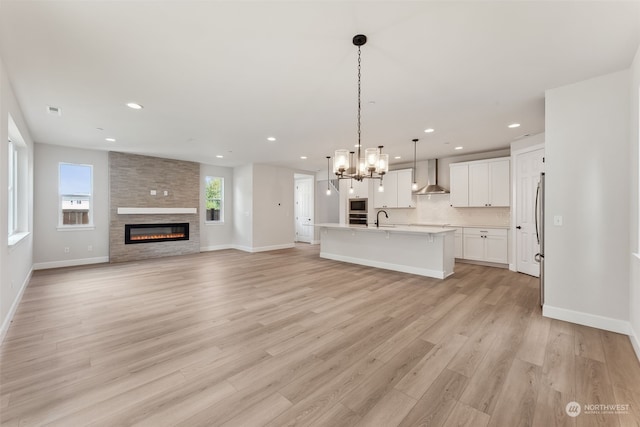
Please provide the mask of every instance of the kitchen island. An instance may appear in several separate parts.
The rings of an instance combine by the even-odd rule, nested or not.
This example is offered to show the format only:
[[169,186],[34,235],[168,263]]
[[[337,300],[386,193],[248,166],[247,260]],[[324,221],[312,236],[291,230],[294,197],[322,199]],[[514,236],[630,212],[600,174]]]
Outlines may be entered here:
[[332,223],[314,225],[320,229],[320,257],[330,259],[442,279],[454,273],[454,235],[455,229],[444,227],[404,226],[382,226],[378,228],[374,226],[354,226]]

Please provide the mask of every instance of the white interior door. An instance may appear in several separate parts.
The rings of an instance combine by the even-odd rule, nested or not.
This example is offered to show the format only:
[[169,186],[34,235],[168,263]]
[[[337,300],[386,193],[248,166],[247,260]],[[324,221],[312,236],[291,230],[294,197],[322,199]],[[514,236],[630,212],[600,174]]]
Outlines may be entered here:
[[296,241],[301,242],[312,243],[314,227],[312,226],[313,222],[313,213],[314,209],[313,204],[313,188],[314,180],[312,176],[311,178],[296,179],[295,184],[295,219]]
[[516,222],[515,238],[516,252],[516,271],[539,277],[540,267],[533,257],[540,251],[536,236],[535,223],[535,208],[536,190],[540,177],[540,173],[544,171],[544,148],[516,155],[516,210],[515,214]]

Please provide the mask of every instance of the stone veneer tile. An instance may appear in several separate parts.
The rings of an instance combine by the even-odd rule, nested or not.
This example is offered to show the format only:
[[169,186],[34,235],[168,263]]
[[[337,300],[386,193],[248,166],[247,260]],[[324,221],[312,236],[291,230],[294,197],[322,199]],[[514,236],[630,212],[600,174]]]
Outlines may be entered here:
[[[200,168],[198,163],[152,157],[115,152],[109,152],[110,203],[110,228],[109,232],[110,262],[130,261],[167,256],[198,253],[200,249],[200,227],[199,214],[144,215],[117,215],[117,207],[199,207],[199,187]],[[128,245],[124,244],[124,224],[172,223],[173,222],[188,222],[190,230],[189,240],[160,242]],[[149,195],[151,190],[156,190],[156,196]],[[168,191],[168,196],[164,196],[164,191]]]

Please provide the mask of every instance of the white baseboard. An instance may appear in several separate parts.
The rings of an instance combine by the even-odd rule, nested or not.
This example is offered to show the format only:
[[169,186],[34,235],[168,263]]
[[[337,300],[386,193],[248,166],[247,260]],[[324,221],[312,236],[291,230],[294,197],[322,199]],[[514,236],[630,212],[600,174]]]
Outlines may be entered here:
[[321,241],[319,240],[312,240],[311,243],[312,245],[316,245],[320,244]]
[[638,335],[637,331],[634,330],[632,325],[630,325],[630,332],[629,337],[634,350],[639,361],[640,363],[640,335]]
[[34,270],[38,270],[56,268],[85,265],[103,263],[109,263],[109,256],[100,257],[77,259],[71,260],[55,261],[49,262],[35,263],[33,267]]
[[543,316],[551,318],[605,330],[631,336],[632,331],[631,324],[627,321],[572,310],[550,306],[549,304],[544,304],[542,312]]
[[235,249],[235,246],[230,244],[226,244],[228,245],[217,245],[204,247],[200,247],[200,252],[214,251],[230,249]]
[[3,320],[2,324],[0,328],[0,344],[2,343],[7,333],[18,306],[22,298],[28,284],[31,278],[34,268],[32,268],[27,275],[26,279],[23,282],[20,289],[13,302],[7,315]]

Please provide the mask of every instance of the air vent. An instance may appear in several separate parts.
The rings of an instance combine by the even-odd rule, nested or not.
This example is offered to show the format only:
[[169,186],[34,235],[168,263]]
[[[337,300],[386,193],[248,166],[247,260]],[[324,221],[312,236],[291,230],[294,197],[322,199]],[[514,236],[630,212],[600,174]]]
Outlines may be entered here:
[[51,115],[60,116],[61,116],[61,110],[59,107],[47,106],[47,113]]

